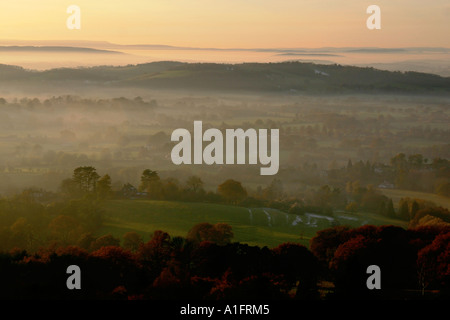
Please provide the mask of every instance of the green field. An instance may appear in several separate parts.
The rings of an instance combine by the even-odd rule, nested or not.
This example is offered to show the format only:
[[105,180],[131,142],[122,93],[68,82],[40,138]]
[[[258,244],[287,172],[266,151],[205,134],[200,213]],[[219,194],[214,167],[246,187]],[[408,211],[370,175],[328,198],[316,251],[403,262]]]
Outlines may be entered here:
[[428,193],[413,191],[397,189],[378,189],[382,193],[393,200],[394,206],[396,209],[401,198],[412,198],[425,200],[433,202],[437,205],[445,208],[450,209],[450,198],[445,197],[430,193]]
[[317,215],[309,214],[299,216],[285,213],[274,209],[264,208],[254,208],[250,209],[242,207],[203,203],[192,203],[165,201],[135,200],[112,200],[105,203],[105,218],[104,227],[100,230],[99,235],[110,234],[120,238],[127,232],[136,231],[147,241],[155,230],[161,230],[167,232],[172,236],[186,236],[188,232],[196,223],[207,222],[214,224],[220,222],[227,223],[232,226],[234,234],[233,241],[272,248],[284,242],[297,242],[309,247],[309,240],[314,237],[317,231],[336,225],[345,225],[356,227],[366,224],[381,225],[397,225],[407,227],[404,222],[368,214],[335,213],[334,218]]

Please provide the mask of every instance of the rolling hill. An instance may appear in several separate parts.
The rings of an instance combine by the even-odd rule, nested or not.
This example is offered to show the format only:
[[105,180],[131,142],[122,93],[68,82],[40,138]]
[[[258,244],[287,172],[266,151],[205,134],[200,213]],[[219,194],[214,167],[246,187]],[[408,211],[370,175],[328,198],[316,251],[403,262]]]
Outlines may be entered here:
[[76,47],[60,46],[0,46],[0,52],[27,52],[31,53],[36,52],[64,52],[87,53],[91,53],[112,54],[124,54],[118,51],[105,50],[90,48]]
[[42,71],[36,71],[5,65],[0,65],[0,85],[12,85],[17,88],[22,85],[47,86],[81,85],[88,86],[113,87],[131,87],[161,89],[177,89],[250,92],[283,93],[340,94],[353,93],[390,93],[446,95],[450,94],[450,78],[429,74],[414,72],[397,72],[383,71],[372,68],[367,68],[337,65],[321,65],[310,63],[293,62],[269,63],[218,64],[214,63],[186,63],[167,61],[124,66],[102,66],[79,68],[61,68]]

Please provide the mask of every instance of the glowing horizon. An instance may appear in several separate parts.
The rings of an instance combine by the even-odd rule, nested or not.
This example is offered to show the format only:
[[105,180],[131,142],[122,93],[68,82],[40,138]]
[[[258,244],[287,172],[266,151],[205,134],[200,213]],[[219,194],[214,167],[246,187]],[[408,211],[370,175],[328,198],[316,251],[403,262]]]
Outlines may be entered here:
[[[382,11],[382,30],[368,30],[365,23],[368,16],[365,9],[372,3],[355,0],[340,1],[332,0],[315,1],[267,0],[249,0],[244,2],[236,0],[210,0],[170,1],[154,0],[149,3],[136,0],[130,0],[125,2],[101,0],[95,1],[82,0],[68,1],[42,0],[38,2],[31,0],[18,0],[3,4],[0,14],[0,39],[39,41],[105,41],[117,44],[152,44],[207,48],[290,48],[297,47],[310,48],[333,47],[449,47],[448,35],[450,31],[448,20],[450,13],[450,5],[447,0],[435,0],[424,5],[422,0],[400,1],[395,2],[383,0],[375,1]],[[72,4],[78,5],[81,9],[81,30],[69,30],[66,26],[67,17],[66,8]]]

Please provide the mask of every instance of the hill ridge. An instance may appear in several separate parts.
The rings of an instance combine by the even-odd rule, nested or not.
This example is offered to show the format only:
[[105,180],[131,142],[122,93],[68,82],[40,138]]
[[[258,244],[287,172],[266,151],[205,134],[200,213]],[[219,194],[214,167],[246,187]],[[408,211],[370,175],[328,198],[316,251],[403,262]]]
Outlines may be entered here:
[[319,64],[295,61],[271,63],[238,63],[234,64],[218,63],[191,63],[172,61],[160,61],[140,64],[121,66],[102,66],[71,68],[58,68],[41,71],[29,70],[8,65],[0,65],[0,83],[13,81],[31,84],[35,83],[53,85],[59,82],[86,83],[90,85],[132,87],[163,89],[190,89],[230,91],[309,93],[392,93],[425,94],[441,94],[448,95],[450,91],[450,77],[444,77],[437,75],[410,71],[406,72],[378,70],[372,67],[362,67],[333,64]]

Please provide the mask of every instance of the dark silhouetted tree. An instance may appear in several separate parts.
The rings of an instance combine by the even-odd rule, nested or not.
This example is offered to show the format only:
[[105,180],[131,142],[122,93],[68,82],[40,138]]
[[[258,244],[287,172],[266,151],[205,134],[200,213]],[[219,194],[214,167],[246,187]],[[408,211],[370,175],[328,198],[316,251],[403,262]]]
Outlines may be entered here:
[[171,257],[170,257],[172,249],[171,244],[171,238],[169,234],[165,232],[160,230],[156,230],[153,234],[151,239],[148,242],[141,244],[137,252],[140,261],[149,267],[154,278],[158,276],[166,266]]
[[314,298],[318,298],[317,283],[319,268],[318,260],[305,246],[293,243],[283,243],[272,250],[274,255],[274,273],[283,275],[290,286],[296,288],[296,298],[306,298],[310,299]]

